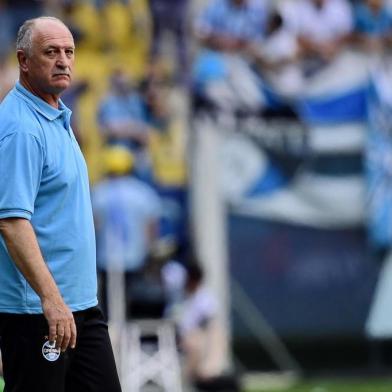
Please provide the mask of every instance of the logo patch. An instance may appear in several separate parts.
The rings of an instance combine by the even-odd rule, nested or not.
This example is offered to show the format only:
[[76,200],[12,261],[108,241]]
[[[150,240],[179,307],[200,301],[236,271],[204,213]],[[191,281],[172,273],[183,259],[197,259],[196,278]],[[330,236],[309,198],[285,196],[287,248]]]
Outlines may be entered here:
[[49,343],[51,342],[47,341],[43,344],[42,349],[42,353],[45,359],[51,362],[55,361],[59,358],[60,354],[60,349],[56,349],[55,347],[55,343],[51,344]]

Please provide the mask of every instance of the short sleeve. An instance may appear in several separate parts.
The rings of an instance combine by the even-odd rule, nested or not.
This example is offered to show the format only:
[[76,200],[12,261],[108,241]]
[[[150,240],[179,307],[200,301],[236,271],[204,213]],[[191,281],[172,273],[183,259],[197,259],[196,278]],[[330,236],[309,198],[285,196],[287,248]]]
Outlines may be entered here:
[[33,135],[23,132],[16,132],[7,136],[0,141],[0,218],[7,218],[16,217],[25,218],[30,220],[34,210],[34,204],[38,191],[42,173],[44,159],[44,155],[42,147],[38,140]]

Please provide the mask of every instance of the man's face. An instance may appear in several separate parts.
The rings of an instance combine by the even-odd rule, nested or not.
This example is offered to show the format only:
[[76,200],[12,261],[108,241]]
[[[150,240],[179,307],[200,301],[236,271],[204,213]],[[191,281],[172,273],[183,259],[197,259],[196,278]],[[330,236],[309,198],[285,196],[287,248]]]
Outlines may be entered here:
[[49,20],[37,22],[33,32],[31,53],[27,54],[24,66],[22,70],[25,74],[27,80],[36,93],[40,95],[58,95],[70,85],[71,81],[74,62],[74,41],[72,35],[65,26],[58,22]]

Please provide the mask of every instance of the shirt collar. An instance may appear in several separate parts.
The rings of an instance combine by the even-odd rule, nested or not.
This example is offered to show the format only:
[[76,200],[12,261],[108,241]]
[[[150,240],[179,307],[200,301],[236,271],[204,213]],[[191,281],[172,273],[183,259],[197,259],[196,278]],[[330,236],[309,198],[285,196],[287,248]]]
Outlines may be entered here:
[[50,121],[52,121],[62,116],[69,122],[71,115],[71,110],[65,106],[63,102],[59,99],[59,110],[50,105],[46,102],[40,98],[29,91],[20,84],[18,81],[15,86],[16,91],[22,98],[33,106],[36,110]]

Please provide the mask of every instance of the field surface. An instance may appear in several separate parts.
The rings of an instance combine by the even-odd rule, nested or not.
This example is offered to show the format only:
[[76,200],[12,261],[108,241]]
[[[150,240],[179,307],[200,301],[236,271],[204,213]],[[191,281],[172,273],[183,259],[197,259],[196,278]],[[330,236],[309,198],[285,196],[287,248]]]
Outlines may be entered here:
[[375,380],[357,380],[353,381],[347,380],[317,380],[300,383],[290,388],[282,389],[263,389],[262,387],[249,389],[245,392],[392,392],[392,377],[391,379]]
[[[321,380],[301,383],[293,387],[284,389],[265,389],[261,388],[259,389],[253,388],[244,392],[392,392],[392,378],[385,380],[378,380],[370,381],[366,380],[360,381],[348,381],[344,380],[334,381]],[[4,383],[0,376],[0,392],[3,392]]]

